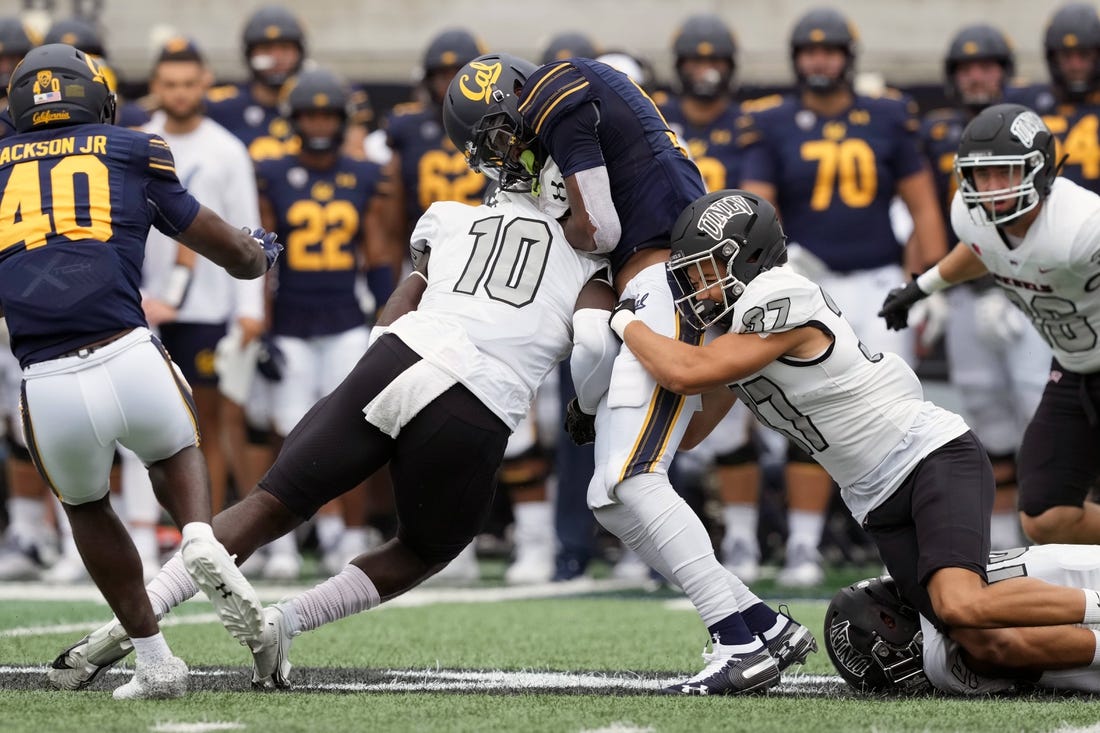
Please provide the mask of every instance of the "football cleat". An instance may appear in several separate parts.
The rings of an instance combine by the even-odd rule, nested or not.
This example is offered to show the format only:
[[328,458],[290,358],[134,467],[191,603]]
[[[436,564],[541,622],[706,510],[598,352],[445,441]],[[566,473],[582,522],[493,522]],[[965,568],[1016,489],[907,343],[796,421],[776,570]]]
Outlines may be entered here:
[[263,610],[258,595],[235,564],[233,559],[219,542],[203,537],[194,537],[185,542],[181,549],[183,562],[188,572],[197,585],[207,596],[226,629],[243,645],[253,648],[260,642],[263,631]]
[[776,584],[782,587],[795,588],[813,587],[822,584],[824,577],[821,557],[816,549],[807,545],[797,545],[789,549],[786,563],[777,576]]
[[733,654],[728,646],[715,644],[711,653],[704,652],[703,656],[706,666],[701,672],[684,682],[663,689],[661,694],[682,695],[731,695],[764,691],[780,682],[780,671],[776,661],[765,648],[742,655]]
[[290,631],[281,603],[263,609],[264,626],[260,645],[252,649],[254,662],[252,683],[253,689],[287,689],[291,686],[288,678],[292,667],[288,656],[295,634]]
[[126,632],[117,620],[113,619],[102,627],[94,631],[64,651],[55,659],[47,673],[47,677],[56,688],[67,690],[82,690],[96,680],[99,675],[129,654],[134,649]]
[[113,698],[117,700],[142,699],[172,699],[181,697],[187,692],[189,673],[187,665],[178,657],[170,656],[155,663],[143,664],[139,661],[132,679],[113,691]]
[[768,650],[777,663],[781,672],[794,664],[804,664],[809,654],[817,652],[818,646],[812,632],[789,616],[789,609],[785,606],[780,606],[780,616],[787,618],[787,624],[779,634],[771,640],[762,639]]

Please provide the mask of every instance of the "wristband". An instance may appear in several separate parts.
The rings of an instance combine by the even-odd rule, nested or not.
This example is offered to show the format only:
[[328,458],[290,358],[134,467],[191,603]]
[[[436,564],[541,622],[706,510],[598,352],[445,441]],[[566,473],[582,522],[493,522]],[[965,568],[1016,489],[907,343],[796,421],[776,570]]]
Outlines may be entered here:
[[625,341],[625,328],[632,322],[636,320],[640,320],[633,311],[625,308],[614,313],[609,322],[610,326],[620,338]]
[[375,326],[371,328],[368,343],[368,348],[374,344],[379,337],[389,332],[389,328],[384,326]]
[[426,275],[418,270],[413,270],[409,277],[418,276],[423,280],[425,284],[428,284],[428,279]]
[[941,291],[951,286],[951,283],[944,278],[940,272],[939,265],[936,265],[916,279],[916,285],[924,294],[930,294]]
[[163,301],[174,308],[180,308],[187,294],[192,277],[192,269],[182,264],[175,264],[168,276],[162,297]]

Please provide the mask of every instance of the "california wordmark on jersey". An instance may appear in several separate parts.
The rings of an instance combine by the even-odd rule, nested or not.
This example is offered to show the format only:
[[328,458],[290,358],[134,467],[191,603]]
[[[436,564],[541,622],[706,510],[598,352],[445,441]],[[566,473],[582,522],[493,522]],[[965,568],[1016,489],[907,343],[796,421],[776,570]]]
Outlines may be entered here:
[[[991,552],[987,569],[988,581],[992,583],[1017,577],[1032,577],[1057,585],[1081,588],[1100,588],[1100,548],[1094,545],[1069,545],[1051,544]],[[1010,690],[1015,686],[1013,680],[980,675],[969,668],[962,659],[960,646],[943,634],[922,616],[921,623],[923,635],[923,665],[927,678],[938,690],[961,695],[978,695]],[[1036,684],[1044,687],[1100,693],[1100,671],[1086,667],[1044,673]]]
[[429,246],[428,285],[417,309],[399,318],[389,329],[416,352],[460,381],[513,430],[527,413],[536,390],[551,369],[568,354],[572,343],[572,314],[580,290],[607,262],[580,254],[570,247],[559,224],[539,212],[532,197],[524,195],[500,195],[495,206],[471,206],[455,202],[434,202],[417,223],[411,239],[414,246]]
[[1078,373],[1092,373],[1100,370],[1100,259],[1100,197],[1065,178],[1057,178],[1039,213],[1022,240],[1010,247],[995,227],[976,223],[958,193],[952,204],[951,221],[958,238],[976,254],[1016,306],[1026,314],[1050,346],[1058,362],[1065,368]]
[[884,501],[927,454],[969,430],[963,419],[924,400],[920,382],[907,364],[894,353],[873,353],[861,343],[831,298],[816,284],[783,265],[760,274],[752,280],[734,307],[732,332],[766,335],[811,326],[831,335],[834,342],[816,358],[801,361],[784,356],[731,386],[763,423],[784,434],[812,455],[840,485],[843,499],[858,522]]

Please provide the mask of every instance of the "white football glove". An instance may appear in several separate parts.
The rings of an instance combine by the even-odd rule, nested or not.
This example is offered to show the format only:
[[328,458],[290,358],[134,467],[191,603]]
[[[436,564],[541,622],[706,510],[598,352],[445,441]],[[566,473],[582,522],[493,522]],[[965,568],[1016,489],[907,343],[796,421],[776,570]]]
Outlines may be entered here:
[[930,295],[914,304],[910,309],[909,320],[910,326],[918,329],[918,344],[923,349],[928,349],[932,347],[943,333],[950,316],[950,306],[944,293],[938,292]]
[[552,159],[547,158],[539,174],[539,191],[537,199],[537,204],[540,211],[555,219],[559,219],[569,211],[570,205],[565,186],[564,179],[558,166]]
[[975,303],[975,321],[979,337],[991,348],[1002,348],[1015,343],[1030,325],[1027,317],[1006,296],[999,287],[990,289],[977,297]]

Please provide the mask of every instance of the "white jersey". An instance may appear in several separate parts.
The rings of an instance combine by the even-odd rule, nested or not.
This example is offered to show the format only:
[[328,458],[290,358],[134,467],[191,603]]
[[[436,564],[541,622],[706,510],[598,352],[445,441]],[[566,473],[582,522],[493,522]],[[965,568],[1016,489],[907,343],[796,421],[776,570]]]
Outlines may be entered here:
[[[205,117],[195,130],[184,135],[168,133],[164,130],[165,115],[160,111],[141,129],[162,136],[172,149],[180,181],[200,203],[235,225],[254,228],[260,225],[254,168],[245,146],[228,130]],[[197,256],[187,294],[179,310],[177,321],[184,323],[223,323],[237,317],[249,317],[262,320],[264,316],[263,279],[239,280],[232,277],[225,270],[204,257]],[[168,274],[175,263],[178,243],[153,228],[148,236],[143,274],[143,291],[154,298],[164,291]]]
[[816,358],[802,361],[783,356],[732,387],[765,424],[784,434],[811,455],[839,483],[845,502],[857,522],[886,500],[927,454],[969,430],[962,418],[923,399],[921,384],[909,366],[894,353],[873,353],[860,342],[838,308],[819,286],[783,265],[754,277],[736,303],[731,332],[767,335],[812,325],[833,337],[833,344]]
[[539,212],[532,197],[508,194],[492,206],[471,206],[455,202],[434,202],[417,223],[411,238],[414,247],[429,246],[428,285],[417,309],[400,317],[388,328],[409,347],[462,383],[513,430],[527,413],[539,385],[555,365],[569,353],[572,345],[572,314],[581,289],[607,262],[580,254],[570,247],[558,222]]
[[[1079,588],[1100,589],[1100,547],[1093,545],[1068,545],[1051,544],[993,552],[986,570],[990,583],[1016,577],[1033,577],[1057,585]],[[937,690],[960,695],[980,695],[1010,690],[1015,686],[1012,680],[984,676],[973,671],[964,663],[959,645],[941,633],[935,626],[922,616],[921,621],[923,636],[923,668],[930,682]],[[1086,667],[1044,673],[1036,684],[1055,689],[1100,692],[1100,670]]]
[[952,202],[951,223],[960,240],[974,252],[1015,304],[1026,314],[1051,347],[1057,361],[1068,370],[1080,373],[1100,371],[1100,200],[1100,196],[1064,178],[1057,178],[1022,241],[1010,248],[997,227],[975,223],[958,193]]

